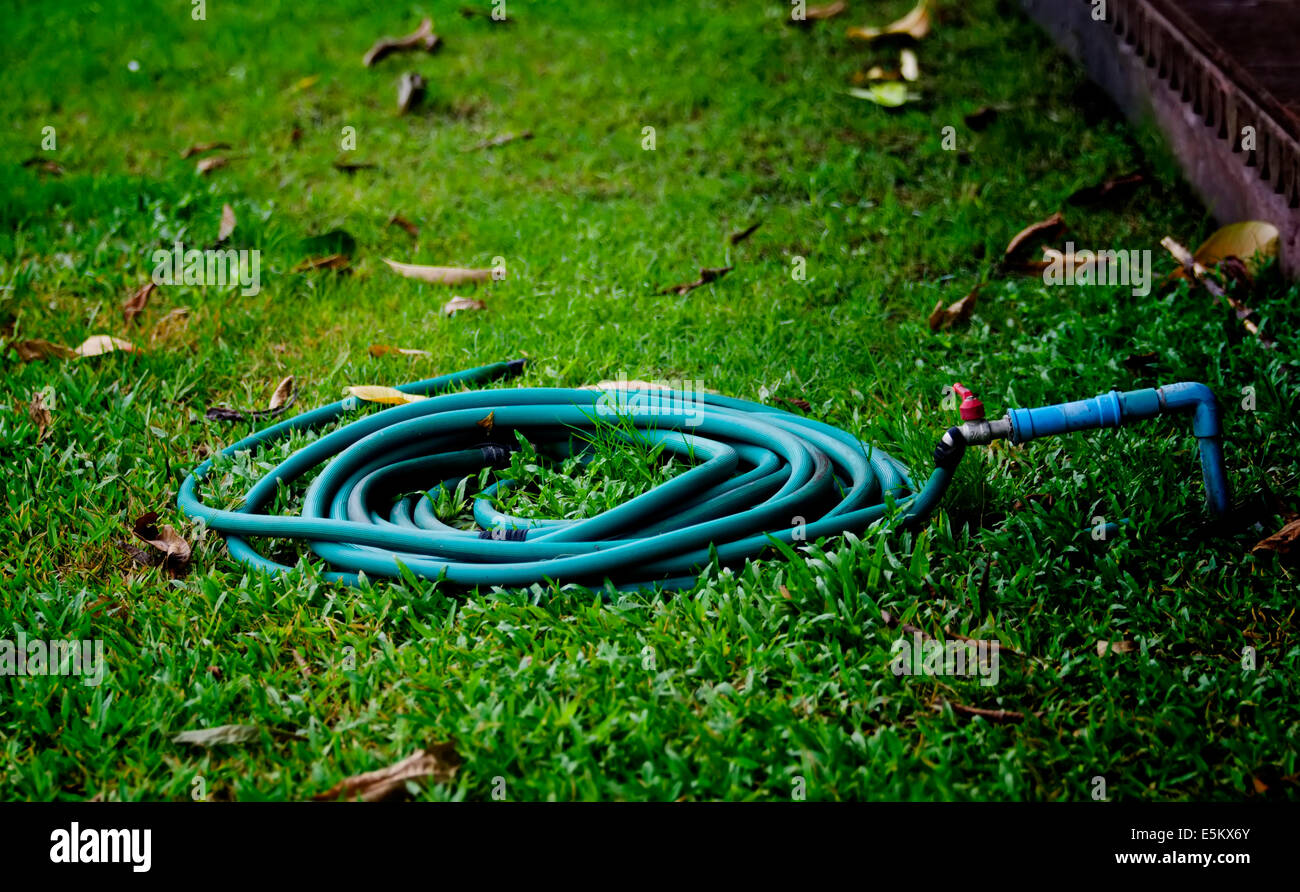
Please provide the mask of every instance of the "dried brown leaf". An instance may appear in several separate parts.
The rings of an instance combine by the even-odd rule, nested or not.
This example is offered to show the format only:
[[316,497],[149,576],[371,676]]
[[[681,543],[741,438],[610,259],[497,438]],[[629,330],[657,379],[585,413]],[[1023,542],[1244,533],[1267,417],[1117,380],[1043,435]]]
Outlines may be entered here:
[[161,553],[161,565],[174,576],[184,575],[189,569],[191,554],[191,547],[172,526],[165,525],[160,527],[156,525],[160,516],[155,512],[150,512],[135,520],[133,531],[136,537],[152,546]]
[[928,34],[930,29],[930,18],[927,0],[920,0],[917,6],[903,17],[881,28],[865,26],[851,27],[845,32],[849,38],[867,41],[871,41],[884,37],[909,37],[915,40],[920,40]]
[[196,171],[201,175],[206,175],[229,164],[229,159],[223,156],[214,156],[201,159],[196,163]]
[[433,32],[433,21],[429,18],[424,18],[415,32],[400,38],[384,37],[377,41],[363,57],[363,65],[370,67],[394,52],[405,51],[422,50],[426,52],[433,52],[441,45],[441,38]]
[[51,407],[46,404],[43,392],[35,392],[28,405],[28,415],[37,429],[38,437],[38,442],[43,441],[46,436],[52,421]]
[[1026,253],[1029,248],[1035,244],[1047,240],[1053,240],[1063,233],[1066,227],[1062,216],[1058,211],[1044,220],[1031,224],[1015,235],[1008,245],[1004,253],[1006,259],[1014,259]]
[[28,339],[30,340],[15,341],[10,344],[15,350],[21,361],[28,362],[50,358],[71,359],[78,357],[77,352],[71,348],[42,339]]
[[1136,653],[1141,649],[1136,641],[1128,639],[1114,641],[1098,641],[1096,645],[1096,649],[1098,656],[1105,656],[1108,652],[1122,655]]
[[431,746],[413,753],[405,759],[384,768],[348,777],[325,792],[314,796],[315,800],[359,799],[369,802],[380,801],[405,792],[407,782],[430,779],[437,783],[446,783],[452,781],[463,760],[456,751],[454,740]]
[[691,291],[721,278],[734,269],[732,266],[718,268],[701,268],[699,278],[694,281],[668,287],[662,290],[660,294],[669,294],[686,295]]
[[493,431],[495,423],[495,411],[491,410],[487,416],[475,423],[484,429],[488,435],[491,435]]
[[64,168],[56,162],[50,159],[38,157],[34,157],[26,159],[22,162],[22,166],[28,168],[35,168],[40,174],[47,174],[56,177],[62,176],[65,172]]
[[442,311],[446,316],[452,316],[461,311],[474,310],[482,310],[486,308],[486,304],[482,301],[461,296],[454,296],[443,306]]
[[426,93],[426,84],[422,76],[413,72],[408,72],[403,74],[399,80],[397,91],[397,103],[400,114],[405,114],[418,106],[423,100]]
[[139,314],[145,308],[152,293],[156,287],[155,282],[151,281],[146,283],[138,289],[122,303],[123,316],[127,324],[132,323]]
[[305,259],[290,270],[295,273],[308,271],[323,270],[341,271],[348,268],[349,264],[347,255],[339,253],[320,257],[313,257]]
[[729,240],[732,245],[736,245],[746,240],[762,225],[762,221],[757,221],[744,229],[733,233],[729,236]]
[[1252,554],[1259,555],[1272,553],[1282,556],[1293,554],[1300,543],[1300,518],[1289,522],[1282,529],[1257,543],[1251,550]]
[[291,375],[285,377],[277,386],[268,404],[268,412],[282,411],[292,405],[296,397],[295,390],[295,378]]
[[418,238],[419,234],[419,229],[417,225],[399,215],[395,214],[388,221],[389,225],[397,226],[403,229],[413,238]]
[[928,319],[928,323],[932,332],[967,322],[973,313],[977,303],[977,296],[982,287],[981,283],[959,300],[945,307],[942,300],[936,304]]
[[196,155],[219,149],[229,149],[230,145],[227,142],[215,141],[209,142],[199,143],[186,148],[181,154],[181,158],[186,160]]

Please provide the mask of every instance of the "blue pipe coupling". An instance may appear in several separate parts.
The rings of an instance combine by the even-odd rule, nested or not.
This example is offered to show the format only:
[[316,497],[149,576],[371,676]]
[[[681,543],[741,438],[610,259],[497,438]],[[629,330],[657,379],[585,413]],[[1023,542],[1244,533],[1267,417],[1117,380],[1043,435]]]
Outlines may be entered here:
[[1030,409],[1012,409],[1009,413],[1012,442],[1021,443],[1037,438],[1090,429],[1118,428],[1123,424],[1169,412],[1191,412],[1194,435],[1198,438],[1201,464],[1209,511],[1216,516],[1226,514],[1229,492],[1224,469],[1219,408],[1213,392],[1202,383],[1182,382],[1160,387],[1123,392],[1114,391],[1089,399]]

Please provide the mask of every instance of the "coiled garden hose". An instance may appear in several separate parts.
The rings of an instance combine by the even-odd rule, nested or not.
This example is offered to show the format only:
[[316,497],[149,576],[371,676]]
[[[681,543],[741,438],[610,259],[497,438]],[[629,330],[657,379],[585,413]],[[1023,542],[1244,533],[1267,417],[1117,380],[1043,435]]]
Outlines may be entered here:
[[[936,468],[919,490],[897,459],[835,427],[761,404],[710,394],[675,391],[532,388],[463,390],[521,372],[525,361],[516,359],[400,386],[400,392],[429,397],[359,417],[296,451],[254,484],[235,511],[203,505],[197,487],[214,466],[209,458],[184,480],[177,503],[184,513],[225,536],[231,556],[251,568],[280,573],[291,569],[254,550],[247,537],[303,540],[329,568],[326,578],[356,584],[362,575],[396,577],[404,572],[465,586],[525,587],[535,583],[572,582],[598,587],[607,581],[624,590],[657,583],[667,588],[689,588],[710,563],[741,564],[780,542],[810,541],[863,530],[886,517],[905,527],[927,518],[945,492],[966,446],[1016,434],[1022,440],[1045,433],[1054,417],[1030,416],[986,422],[963,402],[964,424],[947,432],[935,450]],[[691,464],[688,470],[605,512],[580,520],[528,519],[500,514],[489,500],[499,483],[473,501],[478,532],[457,529],[436,518],[431,499],[488,466],[502,468],[517,445],[516,430],[528,440],[563,447],[599,428],[612,436],[657,447]],[[223,456],[262,449],[290,434],[329,425],[359,407],[355,396],[272,425],[225,448]],[[279,488],[318,468],[298,517],[263,514]],[[1103,425],[1076,413],[1058,431]]]

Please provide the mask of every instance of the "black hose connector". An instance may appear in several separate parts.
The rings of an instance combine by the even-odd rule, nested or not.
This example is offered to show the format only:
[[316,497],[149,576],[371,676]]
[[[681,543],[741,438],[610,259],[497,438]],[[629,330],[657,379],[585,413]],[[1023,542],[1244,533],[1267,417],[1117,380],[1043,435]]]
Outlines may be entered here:
[[964,454],[967,444],[965,436],[959,427],[951,427],[943,436],[935,447],[934,458],[936,467],[951,471],[957,466]]

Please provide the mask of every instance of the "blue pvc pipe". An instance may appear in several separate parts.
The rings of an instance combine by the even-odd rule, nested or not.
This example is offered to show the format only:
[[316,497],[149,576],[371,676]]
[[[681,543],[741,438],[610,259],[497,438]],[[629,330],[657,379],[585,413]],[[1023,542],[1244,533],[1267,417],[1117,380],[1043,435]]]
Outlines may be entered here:
[[1192,413],[1193,433],[1197,437],[1208,510],[1219,517],[1227,512],[1229,491],[1224,468],[1219,407],[1213,392],[1205,385],[1193,382],[1181,382],[1157,388],[1149,388],[1125,392],[1114,391],[1089,399],[1030,409],[1012,409],[1009,413],[1013,442],[1020,443],[1041,437],[1092,429],[1117,428],[1123,424],[1169,412],[1188,412]]

